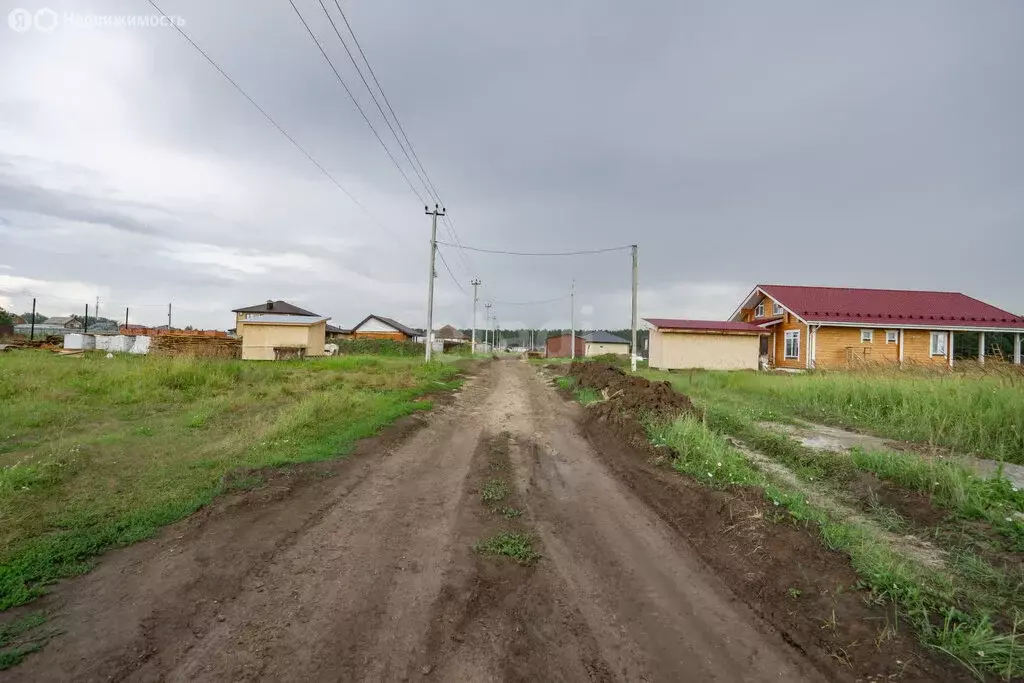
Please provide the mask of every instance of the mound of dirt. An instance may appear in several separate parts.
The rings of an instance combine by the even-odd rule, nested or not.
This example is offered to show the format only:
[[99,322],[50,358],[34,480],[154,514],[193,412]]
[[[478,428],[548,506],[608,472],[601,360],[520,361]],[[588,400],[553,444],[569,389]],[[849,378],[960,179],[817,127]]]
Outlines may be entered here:
[[598,410],[625,413],[635,416],[651,416],[659,418],[671,418],[685,413],[700,414],[688,397],[675,391],[668,382],[652,382],[644,378],[629,374],[623,370],[610,364],[587,362],[575,362],[570,366],[569,375],[575,378],[579,385],[592,388],[602,392],[607,399]]

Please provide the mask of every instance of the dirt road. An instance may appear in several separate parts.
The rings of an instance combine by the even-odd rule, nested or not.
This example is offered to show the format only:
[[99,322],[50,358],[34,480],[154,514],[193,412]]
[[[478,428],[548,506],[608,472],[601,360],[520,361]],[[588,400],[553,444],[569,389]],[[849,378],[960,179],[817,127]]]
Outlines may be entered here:
[[[689,545],[600,461],[578,426],[582,409],[563,400],[525,362],[509,361],[486,364],[451,403],[386,436],[366,443],[350,460],[309,472],[281,475],[261,490],[229,497],[152,541],[108,554],[93,573],[61,585],[42,605],[55,613],[53,624],[65,633],[1,677],[18,681],[81,680],[312,680],[383,681],[431,678],[444,681],[524,680],[777,681],[822,680],[826,678],[739,600],[703,565]],[[541,559],[530,567],[473,552],[472,543],[512,527],[534,534]],[[509,501],[524,512],[511,521],[481,504],[481,485],[499,475],[513,484]]]

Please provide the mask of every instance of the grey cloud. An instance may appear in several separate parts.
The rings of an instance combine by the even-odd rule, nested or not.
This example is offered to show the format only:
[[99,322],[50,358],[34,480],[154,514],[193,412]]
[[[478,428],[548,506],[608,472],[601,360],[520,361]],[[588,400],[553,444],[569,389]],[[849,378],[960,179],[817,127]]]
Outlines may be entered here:
[[[1022,280],[1016,257],[1024,248],[1024,138],[1018,134],[1024,111],[1019,65],[1024,58],[1024,5],[1011,0],[968,5],[957,2],[764,3],[582,2],[558,3],[368,2],[342,3],[423,162],[448,203],[463,243],[490,247],[557,250],[640,243],[642,314],[679,315],[719,311],[728,295],[699,287],[708,281],[744,290],[757,281],[957,289],[1018,310]],[[397,239],[355,220],[351,203],[337,192],[337,212],[283,192],[274,203],[294,210],[294,222],[162,205],[143,196],[131,207],[108,195],[25,186],[24,159],[0,162],[13,183],[0,187],[0,214],[26,210],[58,220],[99,222],[130,233],[264,251],[280,249],[329,258],[344,277],[364,275],[382,282],[380,295],[304,282],[304,273],[282,272],[225,284],[202,266],[158,262],[152,253],[136,255],[166,287],[200,299],[210,286],[234,300],[287,296],[312,302],[343,320],[371,309],[422,326],[428,221],[286,4],[233,5],[192,0],[164,0],[165,11],[186,17],[192,36],[338,178],[378,191],[369,208],[403,237]],[[193,158],[225,159],[290,177],[327,182],[178,36],[169,31],[110,36],[131,41],[139,57],[139,74],[119,91],[135,133],[159,140]],[[444,253],[465,288],[472,274],[485,280],[484,296],[517,302],[560,296],[576,278],[581,304],[594,306],[593,324],[620,327],[628,319],[629,255],[619,253],[569,260],[532,260],[468,253],[469,267],[448,247]],[[375,122],[379,119],[314,0],[298,2]],[[470,306],[439,263],[439,302],[445,317],[466,325]],[[568,317],[566,305],[500,311],[500,320],[546,323]],[[25,127],[50,104],[0,98],[0,114]],[[357,254],[317,247],[337,236],[366,239]],[[19,276],[48,268],[41,249],[18,262]],[[96,12],[138,12],[135,2],[95,3]],[[4,37],[0,57],[14,60],[27,45]],[[113,274],[92,275],[98,284],[128,287]],[[253,192],[265,197],[268,189],[253,182]]]

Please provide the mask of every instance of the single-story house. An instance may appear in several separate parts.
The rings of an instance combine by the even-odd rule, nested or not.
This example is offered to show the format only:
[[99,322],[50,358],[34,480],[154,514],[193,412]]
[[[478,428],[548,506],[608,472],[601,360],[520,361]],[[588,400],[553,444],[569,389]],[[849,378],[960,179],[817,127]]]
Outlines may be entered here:
[[[554,336],[548,337],[545,343],[545,356],[550,358],[561,357],[572,357],[572,343],[573,336],[569,334],[563,334]],[[574,339],[575,347],[575,357],[584,357],[586,352],[586,342],[581,335],[576,335]]]
[[585,343],[585,349],[584,356],[590,357],[608,354],[621,355],[629,356],[630,341],[603,331],[595,331],[580,335]]
[[649,367],[659,369],[685,369],[696,368],[725,370],[758,369],[760,344],[760,339],[769,335],[768,331],[752,323],[719,321],[648,318],[644,320],[651,325],[649,340]]
[[1024,318],[960,293],[948,292],[773,285],[757,285],[730,316],[733,322],[755,325],[769,332],[759,350],[774,367],[798,369],[847,367],[868,363],[953,365],[954,335],[961,332],[978,332],[978,360],[984,362],[986,333],[1010,333],[1014,335],[1013,362],[1020,364]]
[[328,318],[317,316],[295,315],[271,313],[251,313],[245,318],[242,336],[242,360],[277,360],[325,355],[325,332]]
[[352,336],[352,330],[341,328],[328,324],[326,326],[326,337],[327,341],[334,341],[346,339],[350,339]]
[[435,331],[434,336],[435,341],[458,344],[466,342],[466,335],[452,325],[446,325]]
[[322,318],[317,314],[280,300],[274,301],[268,299],[265,303],[232,310],[236,315],[235,335],[244,339],[245,333],[245,325],[250,319],[266,315],[291,316],[314,318]]
[[391,339],[398,341],[410,341],[423,334],[394,320],[386,317],[370,314],[352,329],[352,338]]

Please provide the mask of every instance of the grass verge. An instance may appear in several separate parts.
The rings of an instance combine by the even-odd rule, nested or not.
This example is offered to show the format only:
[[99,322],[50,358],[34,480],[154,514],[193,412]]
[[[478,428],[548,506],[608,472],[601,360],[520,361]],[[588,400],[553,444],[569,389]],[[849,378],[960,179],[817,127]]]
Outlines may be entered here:
[[399,417],[432,407],[424,393],[457,388],[459,372],[451,365],[402,358],[346,357],[271,363],[157,357],[63,358],[44,352],[25,351],[0,356],[0,519],[0,610],[22,604],[41,594],[50,582],[87,571],[98,553],[145,539],[210,502],[228,486],[244,488],[259,484],[251,477],[233,485],[229,472],[344,457],[359,439],[370,436]]

